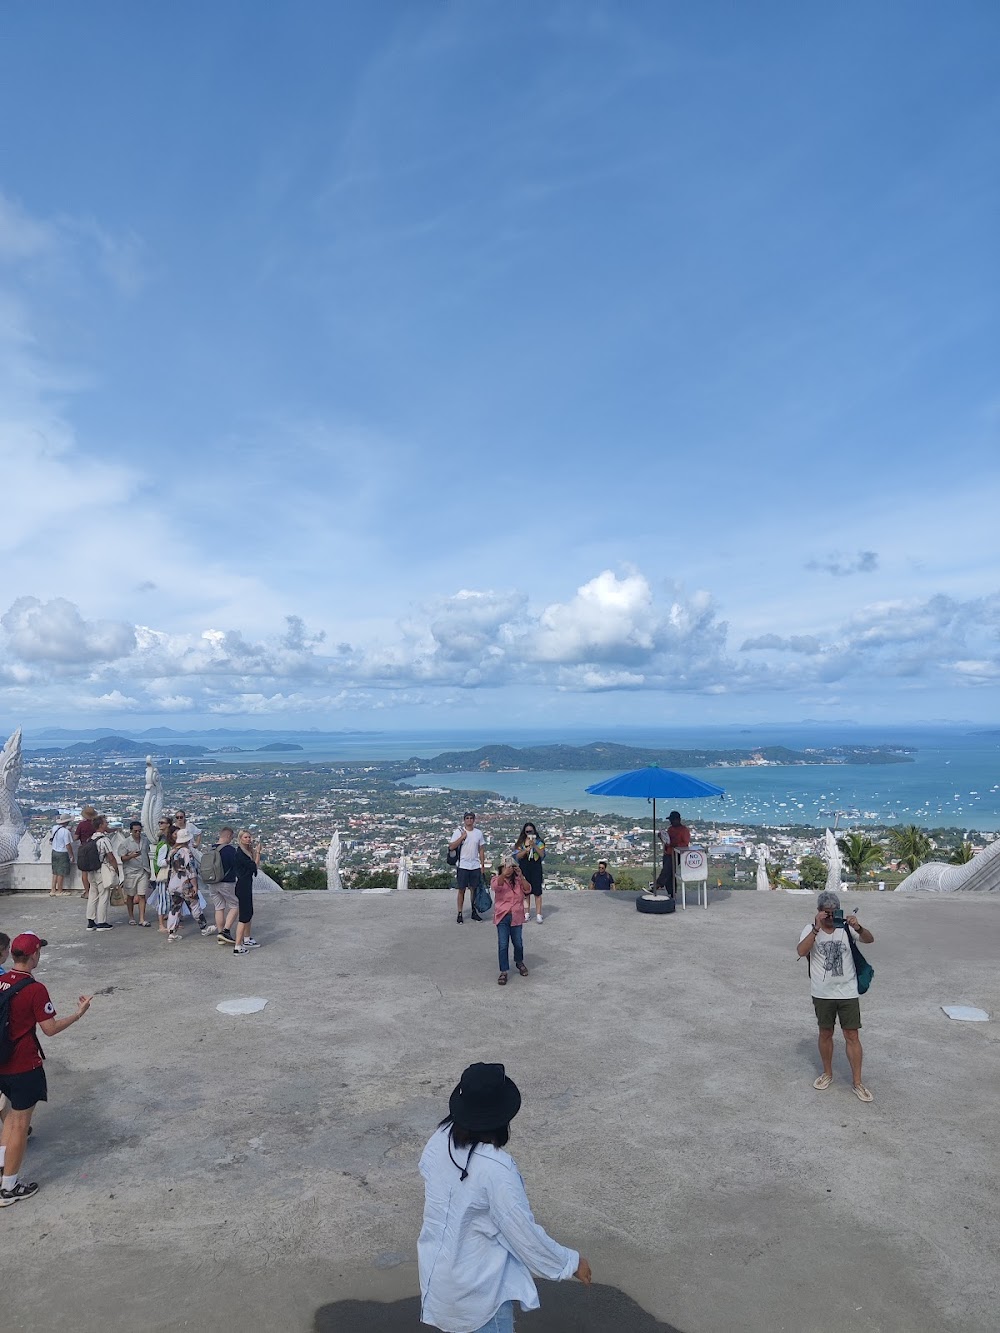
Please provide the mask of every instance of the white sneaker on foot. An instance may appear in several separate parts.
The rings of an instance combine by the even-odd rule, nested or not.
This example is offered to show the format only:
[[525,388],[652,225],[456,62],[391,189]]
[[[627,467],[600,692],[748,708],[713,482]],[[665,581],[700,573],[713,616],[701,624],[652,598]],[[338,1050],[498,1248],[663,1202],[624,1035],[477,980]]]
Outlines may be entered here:
[[541,914],[539,913],[537,914],[536,915],[536,922],[541,924],[543,919]]

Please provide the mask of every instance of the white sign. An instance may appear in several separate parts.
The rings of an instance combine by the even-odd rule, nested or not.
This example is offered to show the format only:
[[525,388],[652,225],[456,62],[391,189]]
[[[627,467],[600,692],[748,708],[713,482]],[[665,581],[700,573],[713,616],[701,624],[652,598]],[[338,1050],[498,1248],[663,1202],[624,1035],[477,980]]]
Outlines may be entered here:
[[708,873],[708,860],[705,852],[698,848],[689,847],[680,856],[680,872],[682,880],[687,883],[703,881],[707,881]]

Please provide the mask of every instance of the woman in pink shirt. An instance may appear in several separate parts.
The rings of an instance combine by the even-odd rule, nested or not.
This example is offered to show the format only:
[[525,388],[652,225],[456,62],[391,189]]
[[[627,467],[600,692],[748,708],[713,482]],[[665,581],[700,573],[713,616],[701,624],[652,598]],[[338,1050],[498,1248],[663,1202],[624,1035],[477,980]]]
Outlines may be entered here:
[[499,985],[507,985],[509,965],[509,944],[513,942],[515,967],[523,977],[529,974],[523,960],[522,928],[525,921],[525,896],[530,890],[513,855],[506,855],[499,874],[493,877],[491,886],[494,896],[494,917],[498,933]]

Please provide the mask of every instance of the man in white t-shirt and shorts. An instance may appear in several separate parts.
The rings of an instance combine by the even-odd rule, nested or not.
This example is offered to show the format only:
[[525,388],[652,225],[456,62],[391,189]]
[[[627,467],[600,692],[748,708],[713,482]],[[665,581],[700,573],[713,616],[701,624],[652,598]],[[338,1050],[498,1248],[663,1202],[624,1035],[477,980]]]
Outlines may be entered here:
[[859,1036],[861,1026],[860,1003],[856,971],[848,935],[850,930],[857,941],[870,945],[875,939],[853,914],[843,917],[843,926],[836,923],[834,914],[840,912],[841,905],[838,895],[832,892],[822,892],[817,899],[817,911],[813,924],[803,929],[797,949],[799,957],[808,957],[812,997],[819,1027],[818,1044],[824,1070],[812,1085],[818,1090],[828,1089],[833,1079],[832,1067],[835,1023],[840,1021],[852,1074],[854,1094],[863,1102],[871,1102],[874,1096],[862,1083],[862,1048]]
[[457,923],[463,923],[463,908],[466,889],[471,890],[472,918],[475,922],[482,919],[475,909],[475,894],[480,885],[485,869],[485,852],[486,840],[481,830],[475,826],[476,817],[475,812],[466,812],[463,817],[463,827],[456,828],[449,844],[449,850],[460,849],[457,871]]
[[69,826],[73,822],[69,816],[60,816],[51,832],[51,859],[52,879],[50,896],[62,896],[64,892],[65,879],[69,875],[73,861],[73,837]]

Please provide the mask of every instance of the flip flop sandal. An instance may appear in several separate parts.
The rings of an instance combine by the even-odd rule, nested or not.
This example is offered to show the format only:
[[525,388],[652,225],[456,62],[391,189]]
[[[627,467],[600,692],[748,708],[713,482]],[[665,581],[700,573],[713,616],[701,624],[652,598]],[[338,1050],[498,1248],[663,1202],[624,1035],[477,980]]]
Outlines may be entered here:
[[830,1087],[832,1082],[832,1075],[823,1073],[814,1081],[813,1086],[815,1090],[824,1090]]
[[507,985],[507,973],[500,973],[498,977],[498,985],[503,986]]
[[528,975],[528,968],[522,963],[518,963],[520,964],[516,964],[519,974],[523,977]]
[[873,1094],[867,1088],[862,1085],[853,1086],[853,1091],[860,1101],[868,1103],[873,1102]]

